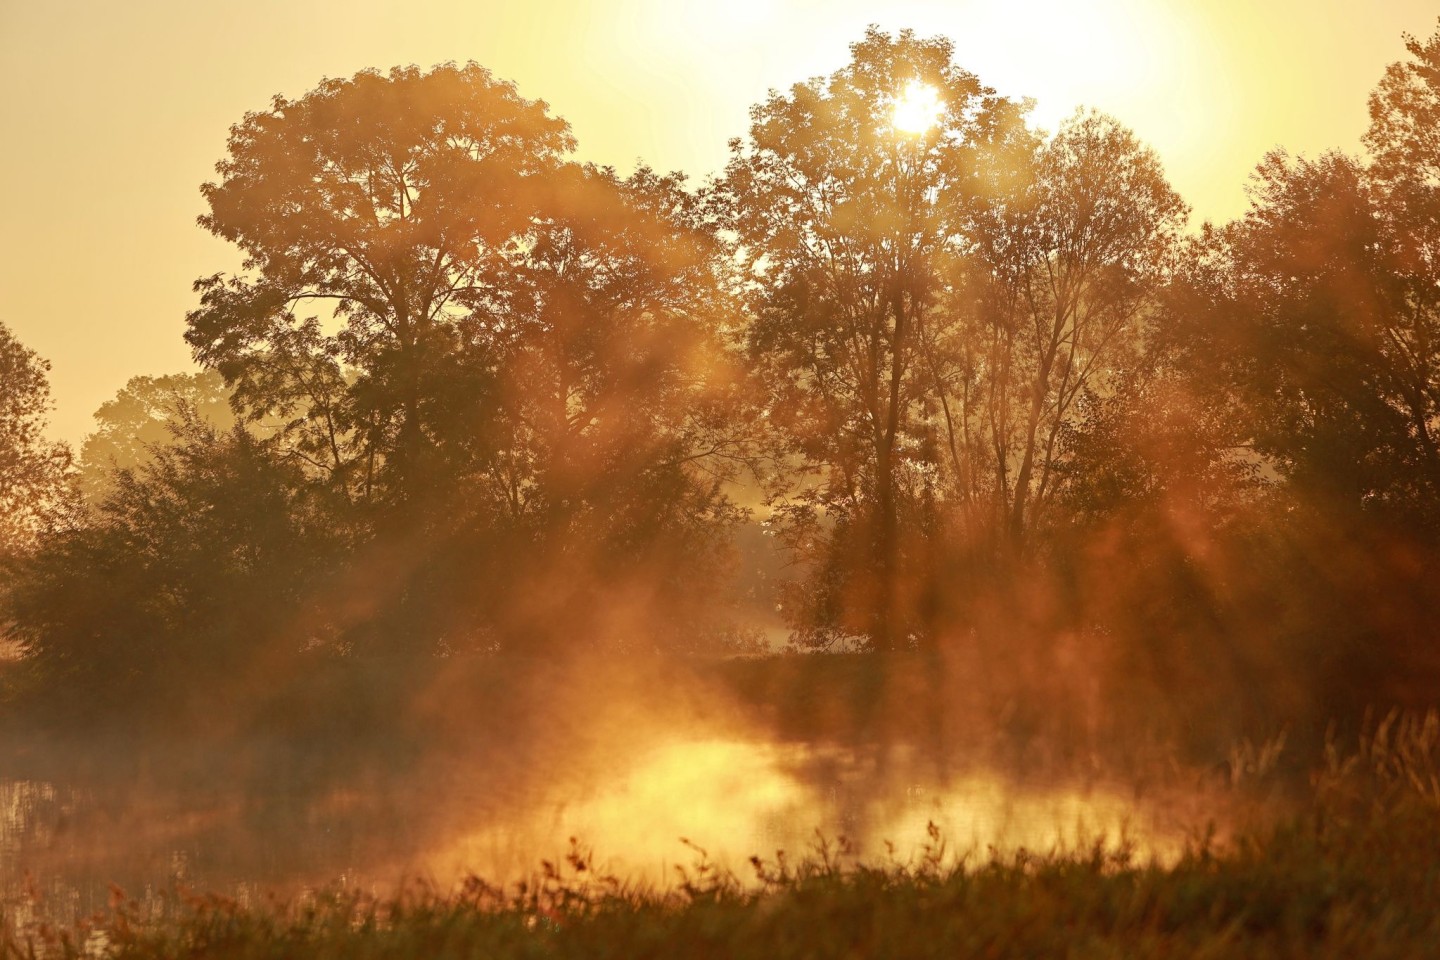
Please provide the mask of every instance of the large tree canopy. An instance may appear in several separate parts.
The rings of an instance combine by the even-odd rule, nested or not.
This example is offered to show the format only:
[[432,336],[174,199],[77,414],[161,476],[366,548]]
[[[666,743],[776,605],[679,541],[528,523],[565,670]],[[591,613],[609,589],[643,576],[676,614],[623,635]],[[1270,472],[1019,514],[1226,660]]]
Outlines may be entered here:
[[386,542],[380,561],[393,590],[393,622],[454,649],[481,624],[515,624],[508,635],[533,637],[562,628],[556,610],[594,610],[596,595],[624,593],[619,580],[694,584],[694,564],[716,553],[715,533],[738,518],[725,487],[753,451],[734,416],[746,399],[730,355],[734,318],[722,246],[682,177],[641,169],[628,178],[563,159],[572,144],[567,126],[474,64],[360,74],[250,115],[233,129],[220,181],[203,188],[212,211],[200,222],[247,253],[241,274],[203,278],[187,335],[200,362],[221,372],[249,419],[278,419],[280,449],[359,508],[349,512]]
[[[513,295],[506,258],[527,235],[561,156],[573,145],[566,125],[477,65],[420,71],[413,67],[328,81],[297,101],[277,97],[269,110],[249,114],[232,130],[220,180],[203,188],[211,210],[200,223],[246,252],[245,272],[235,277],[214,276],[197,282],[203,305],[190,314],[187,337],[200,361],[221,371],[251,415],[271,413],[292,418],[293,449],[359,496],[408,496],[404,476],[444,441],[440,419],[457,417],[437,392],[463,393],[472,409],[481,401],[494,359],[483,355],[495,330],[505,325]],[[470,388],[456,391],[458,377]]]
[[1440,355],[1436,351],[1436,302],[1408,252],[1412,238],[1388,212],[1375,185],[1359,162],[1336,153],[1308,161],[1273,153],[1257,172],[1251,212],[1213,237],[1190,272],[1188,311],[1181,318],[1194,382],[1216,392],[1235,391],[1245,412],[1236,433],[1270,460],[1300,498],[1324,503],[1326,509],[1363,510],[1396,519],[1437,521],[1433,505],[1440,494],[1440,459],[1435,432],[1440,416]]
[[1025,548],[1033,530],[1042,525],[1061,488],[1061,439],[1074,424],[1081,399],[1108,396],[1119,379],[1134,371],[1153,323],[1157,299],[1173,264],[1187,209],[1166,180],[1157,156],[1127,129],[1102,114],[1082,111],[1064,123],[1053,137],[1040,145],[1013,187],[985,198],[970,221],[973,246],[956,258],[945,318],[933,325],[932,355],[948,455],[944,461],[970,537],[1002,531],[1012,546]]

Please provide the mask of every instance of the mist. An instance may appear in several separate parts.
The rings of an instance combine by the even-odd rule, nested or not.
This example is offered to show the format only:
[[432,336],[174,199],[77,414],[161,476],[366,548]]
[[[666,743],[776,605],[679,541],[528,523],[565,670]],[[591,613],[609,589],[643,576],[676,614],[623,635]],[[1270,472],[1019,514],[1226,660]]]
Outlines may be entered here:
[[1082,110],[1051,132],[954,60],[950,40],[869,29],[835,72],[768,95],[716,178],[577,164],[568,124],[477,63],[365,71],[249,112],[232,127],[198,225],[241,253],[242,268],[197,278],[183,336],[204,374],[135,378],[97,413],[97,429],[78,453],[44,439],[49,364],[0,326],[0,851],[0,895],[14,916],[76,922],[128,897],[161,914],[179,890],[215,891],[248,906],[332,890],[513,888],[570,873],[660,892],[718,872],[762,889],[805,858],[894,868],[1094,852],[1164,869],[1295,812],[1338,741],[1435,704],[1440,395],[1436,192],[1416,129],[1436,106],[1440,39],[1413,40],[1376,88],[1363,154],[1263,158],[1246,215],[1197,229],[1154,152],[1113,116]]

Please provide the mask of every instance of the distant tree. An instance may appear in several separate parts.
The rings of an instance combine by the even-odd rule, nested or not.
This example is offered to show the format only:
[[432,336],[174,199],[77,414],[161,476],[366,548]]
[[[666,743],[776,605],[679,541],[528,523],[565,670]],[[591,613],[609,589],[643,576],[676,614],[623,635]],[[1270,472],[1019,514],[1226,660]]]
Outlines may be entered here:
[[112,400],[107,401],[95,412],[96,430],[83,441],[80,453],[80,483],[88,496],[102,496],[116,470],[136,468],[151,459],[158,447],[176,442],[185,424],[196,420],[226,431],[236,423],[223,378],[212,370],[196,374],[182,374],[157,377],[139,376],[131,378]]
[[72,454],[64,444],[48,440],[44,435],[50,404],[48,379],[49,363],[21,344],[5,326],[0,323],[0,560],[30,543],[47,522],[65,511],[68,499],[67,478]]
[[[829,76],[796,86],[754,107],[748,141],[734,141],[723,187],[732,204],[732,224],[751,266],[754,319],[750,334],[751,351],[772,391],[770,416],[789,436],[789,454],[808,477],[778,508],[786,535],[814,571],[808,596],[792,597],[802,629],[816,643],[849,634],[879,649],[903,648],[914,629],[904,596],[906,556],[919,550],[912,540],[934,469],[919,421],[927,400],[920,338],[937,289],[937,261],[958,238],[961,210],[980,184],[977,171],[986,152],[1027,152],[1031,144],[1021,121],[1022,106],[1002,98],[951,62],[953,47],[944,39],[920,40],[907,30],[894,37],[873,28],[852,49],[852,63]],[[894,119],[908,92],[920,101],[909,106],[933,114],[907,130]]]

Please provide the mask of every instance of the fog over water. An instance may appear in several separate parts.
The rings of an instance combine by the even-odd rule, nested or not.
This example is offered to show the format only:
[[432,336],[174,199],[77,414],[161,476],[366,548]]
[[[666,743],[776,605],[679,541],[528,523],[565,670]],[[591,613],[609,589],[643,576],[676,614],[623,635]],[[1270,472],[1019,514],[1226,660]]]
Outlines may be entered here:
[[[239,738],[197,746],[115,737],[113,745],[60,759],[59,750],[12,757],[12,765],[55,773],[52,779],[0,780],[0,886],[10,909],[74,921],[106,908],[121,889],[148,911],[164,911],[184,891],[206,891],[252,903],[339,888],[385,893],[416,882],[453,890],[470,875],[508,886],[579,853],[598,874],[665,888],[706,862],[752,882],[751,857],[792,862],[843,848],[856,862],[914,864],[928,854],[975,862],[1024,850],[1130,849],[1138,860],[1172,861],[1222,815],[1226,783],[1213,771],[1158,766],[1144,777],[1059,743],[1027,742],[944,709],[930,724],[968,730],[944,748],[911,739],[900,716],[873,713],[860,728],[810,731],[746,691],[746,673],[768,662],[516,663],[502,661],[437,672],[401,723],[405,736],[376,737],[359,730],[350,742],[271,743]],[[821,671],[801,671],[809,683],[835,682]],[[483,704],[459,695],[500,689]],[[905,685],[903,663],[892,681]]]

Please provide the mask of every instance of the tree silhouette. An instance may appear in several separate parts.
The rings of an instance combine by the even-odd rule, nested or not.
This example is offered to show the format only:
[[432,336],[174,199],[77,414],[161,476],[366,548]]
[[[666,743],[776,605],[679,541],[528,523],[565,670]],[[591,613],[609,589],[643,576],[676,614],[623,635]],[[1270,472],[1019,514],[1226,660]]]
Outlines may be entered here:
[[968,235],[973,246],[954,259],[955,276],[943,315],[925,346],[937,380],[952,487],[973,537],[1001,531],[1013,549],[1021,549],[1060,493],[1062,437],[1075,422],[1078,404],[1088,393],[1100,400],[1137,367],[1145,336],[1153,328],[1157,301],[1172,263],[1187,209],[1166,181],[1157,157],[1128,130],[1104,115],[1081,111],[1038,148],[1024,176],[1012,177],[1013,188],[994,191],[977,204]]
[[1383,226],[1381,256],[1389,275],[1383,312],[1378,318],[1379,349],[1392,368],[1390,383],[1391,404],[1404,412],[1408,437],[1416,446],[1430,485],[1440,480],[1437,451],[1440,429],[1440,241],[1440,139],[1436,132],[1436,118],[1440,116],[1440,34],[1439,30],[1423,43],[1411,35],[1404,39],[1411,60],[1392,64],[1370,99],[1371,124],[1364,139],[1373,161],[1366,172],[1375,192],[1374,208]]
[[471,416],[480,416],[493,358],[485,354],[494,328],[504,323],[511,297],[505,255],[529,228],[550,172],[572,143],[566,125],[478,65],[419,71],[413,67],[328,81],[297,101],[277,97],[268,111],[251,113],[232,129],[220,181],[203,187],[211,211],[199,222],[246,252],[245,272],[234,277],[212,276],[196,283],[202,305],[189,315],[187,337],[201,363],[221,371],[243,410],[292,419],[293,447],[355,496],[404,499],[413,493],[406,480],[443,443],[439,421],[456,422],[454,380],[465,378]]
[[1407,233],[1389,216],[1377,190],[1358,161],[1333,153],[1311,161],[1274,153],[1259,167],[1251,212],[1222,232],[1206,254],[1212,264],[1192,272],[1204,293],[1188,323],[1195,376],[1237,391],[1249,410],[1245,423],[1258,453],[1271,457],[1296,496],[1344,512],[1360,510],[1432,525],[1440,475],[1435,437],[1440,360],[1434,350],[1434,311],[1423,279],[1410,269]]
[[[1136,358],[1187,212],[1151,152],[1117,122],[1096,113],[1077,114],[1047,141],[1023,127],[1023,106],[1002,99],[950,63],[950,44],[872,31],[854,48],[851,66],[756,107],[749,144],[736,143],[727,176],[737,234],[752,256],[755,297],[752,352],[774,386],[772,409],[791,439],[791,453],[814,477],[779,509],[790,541],[810,562],[814,577],[792,600],[815,643],[849,633],[887,650],[925,633],[923,609],[934,592],[938,557],[952,550],[1025,552],[1028,536],[1057,498],[1062,435],[1086,392],[1104,393]],[[893,116],[900,92],[916,84],[936,90],[936,123],[917,132],[900,129]]]
[[273,669],[310,681],[301,664],[367,653],[354,675],[408,703],[407,683],[461,653],[725,649],[726,564],[748,482],[761,488],[796,575],[781,599],[801,645],[949,651],[1010,696],[1057,666],[1121,700],[1142,676],[1158,677],[1154,704],[1176,692],[1267,718],[1269,690],[1293,712],[1309,697],[1362,699],[1394,675],[1435,676],[1429,633],[1440,590],[1431,585],[1440,502],[1440,37],[1411,39],[1372,95],[1367,158],[1267,156],[1244,217],[1182,240],[1187,212],[1151,150],[1112,117],[1081,110],[1051,135],[1026,127],[1026,109],[953,64],[950,41],[870,29],[840,70],[766,97],[715,185],[695,192],[680,175],[577,164],[568,125],[476,64],[361,72],[247,115],[233,128],[200,224],[244,252],[242,269],[199,279],[185,335],[204,374],[134,379],[99,410],[75,499],[67,450],[43,439],[48,366],[0,326],[0,622],[27,653],[36,696],[73,691],[98,718],[142,706],[174,721],[222,696],[252,696]]
[[667,583],[692,598],[695,568],[720,552],[721,530],[739,518],[725,487],[755,450],[736,418],[746,399],[727,330],[734,326],[721,248],[702,205],[679,178],[641,169],[629,178],[562,160],[572,144],[566,125],[474,64],[360,74],[251,115],[233,129],[220,182],[204,187],[212,211],[200,222],[247,252],[243,274],[202,279],[187,335],[198,360],[222,373],[248,419],[276,418],[283,453],[352,503],[348,520],[374,542],[358,565],[386,572],[390,596],[363,635],[449,650],[570,633],[561,623],[596,610],[597,596],[620,596],[622,571],[636,591]]
[[[69,705],[65,722],[126,715],[172,720],[182,716],[198,719],[218,703],[254,693],[291,666],[303,645],[334,642],[328,635],[296,636],[292,629],[314,586],[327,572],[336,545],[333,522],[294,465],[283,462],[242,428],[223,433],[193,417],[181,421],[170,444],[157,447],[139,468],[118,470],[89,519],[48,537],[18,569],[9,604],[42,712]],[[45,692],[66,691],[63,700],[45,704]]]
[[[570,168],[560,178],[562,201],[540,220],[516,268],[525,307],[514,312],[515,328],[504,355],[497,397],[507,432],[488,480],[511,520],[539,526],[552,556],[588,556],[588,575],[563,577],[567,584],[544,599],[552,613],[566,606],[559,599],[577,588],[590,599],[582,607],[595,610],[597,593],[624,591],[613,575],[619,569],[662,593],[699,574],[694,562],[715,548],[715,532],[740,518],[725,489],[756,458],[755,427],[746,422],[751,400],[725,330],[734,325],[735,307],[723,284],[721,249],[700,203],[675,176],[663,177],[643,168],[624,181],[606,169]],[[693,585],[682,592],[690,605],[704,604]]]
[[[447,647],[544,647],[557,642],[638,643],[662,633],[688,647],[706,633],[729,528],[743,516],[728,497],[729,485],[757,456],[746,383],[725,330],[735,315],[722,282],[721,247],[703,220],[703,208],[676,177],[661,177],[644,168],[623,181],[610,170],[569,166],[553,174],[554,203],[543,212],[509,262],[516,296],[490,343],[495,361],[485,399],[490,417],[483,429],[456,427],[445,461],[463,467],[444,475],[443,547],[411,574],[430,583],[412,590],[429,614],[412,607],[405,615],[410,624],[434,615],[431,634],[445,637]],[[611,609],[628,610],[614,628],[605,623]],[[466,410],[462,396],[449,408]]]
[[1363,140],[1372,160],[1371,174],[1383,190],[1387,213],[1415,233],[1409,252],[1422,259],[1424,267],[1435,273],[1435,231],[1440,224],[1440,115],[1440,31],[1423,41],[1407,34],[1404,44],[1411,59],[1390,64],[1369,100],[1370,125]]
[[[923,496],[929,469],[916,418],[924,402],[920,336],[936,287],[936,259],[956,240],[961,228],[955,212],[968,206],[983,153],[1028,146],[1017,106],[951,63],[952,46],[944,39],[920,40],[907,30],[894,38],[873,28],[852,49],[852,63],[828,77],[801,84],[754,107],[748,142],[734,141],[725,182],[735,231],[751,258],[755,318],[750,336],[752,353],[774,391],[770,413],[789,435],[791,454],[814,479],[780,509],[794,545],[809,545],[808,559],[828,571],[829,585],[803,604],[817,642],[845,634],[863,636],[879,650],[904,646],[912,629],[904,620],[901,582],[907,523]],[[936,91],[934,126],[914,132],[896,128],[896,101],[914,85]]]

